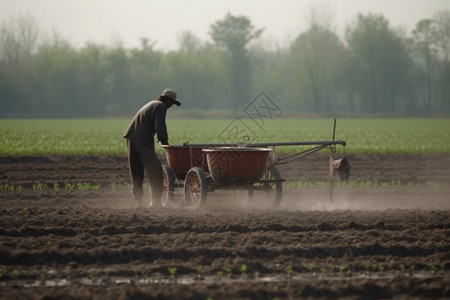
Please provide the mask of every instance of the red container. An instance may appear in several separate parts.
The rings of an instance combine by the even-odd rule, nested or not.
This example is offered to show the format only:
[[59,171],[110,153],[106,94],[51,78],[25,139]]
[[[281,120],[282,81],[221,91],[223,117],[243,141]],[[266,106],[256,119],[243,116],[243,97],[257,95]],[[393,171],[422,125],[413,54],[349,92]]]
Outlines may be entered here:
[[225,147],[219,147],[221,148],[203,149],[203,151],[206,155],[208,167],[211,175],[215,181],[225,185],[230,184],[251,184],[261,179],[266,169],[267,158],[272,149],[262,148]]
[[[192,161],[191,158],[191,154],[190,150],[188,146],[176,145],[161,145],[165,150],[166,157],[169,167],[174,171],[175,175],[178,179],[184,179],[187,173],[191,167],[202,167],[202,148],[197,148],[191,147],[192,151]],[[207,166],[205,160],[203,167],[204,170],[207,171]]]

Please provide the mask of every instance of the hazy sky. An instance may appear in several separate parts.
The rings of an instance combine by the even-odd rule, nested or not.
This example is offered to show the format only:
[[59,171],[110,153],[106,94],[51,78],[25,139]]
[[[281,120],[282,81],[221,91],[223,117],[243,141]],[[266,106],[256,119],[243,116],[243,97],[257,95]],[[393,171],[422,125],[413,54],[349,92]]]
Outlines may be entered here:
[[308,13],[312,7],[320,11],[333,11],[333,22],[338,32],[342,33],[345,25],[356,17],[357,13],[382,13],[394,27],[404,25],[409,32],[420,19],[432,17],[435,12],[444,9],[450,9],[450,0],[331,0],[327,1],[317,0],[85,0],[0,0],[0,21],[2,22],[12,17],[29,14],[34,17],[43,32],[50,33],[53,29],[76,46],[82,46],[88,41],[106,44],[119,40],[123,42],[125,47],[134,47],[139,45],[139,37],[145,37],[157,42],[156,49],[175,49],[178,45],[178,34],[183,31],[191,31],[203,41],[209,40],[210,25],[224,17],[227,12],[237,15],[246,15],[257,28],[265,28],[263,38],[275,44],[282,45],[291,41],[300,33],[306,29]]

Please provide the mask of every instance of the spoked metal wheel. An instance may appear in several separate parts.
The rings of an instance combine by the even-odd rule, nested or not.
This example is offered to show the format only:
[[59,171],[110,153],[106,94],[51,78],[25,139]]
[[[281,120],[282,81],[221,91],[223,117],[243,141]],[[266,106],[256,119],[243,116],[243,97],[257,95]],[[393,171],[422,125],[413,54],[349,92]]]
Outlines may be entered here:
[[184,184],[184,201],[183,206],[187,208],[196,209],[204,206],[206,202],[208,189],[208,185],[206,177],[206,173],[201,168],[195,167],[189,170],[186,176]]
[[276,209],[279,205],[281,201],[282,195],[282,178],[278,170],[275,166],[270,166],[266,171],[261,181],[256,183],[249,189],[247,197],[247,204],[254,207],[264,209]]
[[169,166],[163,165],[163,192],[161,200],[161,203],[163,207],[169,208],[173,206],[174,197],[175,181],[175,175],[173,171]]

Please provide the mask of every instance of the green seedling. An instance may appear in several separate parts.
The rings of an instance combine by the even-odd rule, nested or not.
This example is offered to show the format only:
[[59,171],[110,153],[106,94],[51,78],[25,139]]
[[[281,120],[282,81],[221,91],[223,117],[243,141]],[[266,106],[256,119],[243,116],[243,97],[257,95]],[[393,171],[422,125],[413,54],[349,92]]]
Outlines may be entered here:
[[433,187],[436,188],[441,186],[441,184],[437,182],[431,181],[426,181],[425,186],[429,187]]
[[231,275],[231,270],[232,272],[231,268],[227,267],[224,267],[223,269],[224,273],[228,276]]
[[293,267],[290,265],[288,265],[285,270],[286,270],[287,275],[290,276],[292,275],[293,271]]
[[279,287],[279,285],[278,284],[274,284],[273,288],[271,289],[275,292],[277,292]]
[[244,264],[239,267],[239,271],[243,274],[245,274],[247,271],[247,266]]
[[405,265],[404,264],[400,264],[399,268],[403,273],[405,270]]
[[28,190],[39,191],[51,190],[56,191],[66,190],[67,191],[72,191],[77,190],[81,191],[100,190],[102,185],[98,185],[89,183],[83,183],[83,182],[74,184],[66,183],[63,187],[58,183],[52,183],[54,184],[49,186],[44,183],[39,182],[33,184],[27,188],[23,186],[16,186],[8,184],[4,184],[0,185],[0,191],[15,192],[23,192]]
[[[112,183],[106,188],[109,189],[110,191],[125,190],[129,190],[131,187],[130,183]],[[97,188],[97,185],[94,185],[94,188]],[[100,187],[102,186],[98,185],[99,188],[102,188]]]
[[13,278],[15,278],[19,276],[20,274],[20,273],[17,269],[13,269],[15,270],[11,271],[10,276]]
[[320,270],[321,273],[325,273],[326,272],[325,268],[321,267]]
[[334,260],[333,256],[328,256],[326,259],[326,261],[330,262]]
[[41,273],[40,275],[40,279],[43,280],[45,280],[46,276],[46,274],[45,273]]
[[14,192],[16,188],[14,185],[6,184],[1,184],[0,187],[0,191]]
[[64,190],[69,191],[74,191],[75,189],[75,185],[70,183],[66,183],[64,187]]
[[197,273],[199,274],[203,273],[203,267],[200,265],[199,264],[196,268]]
[[308,271],[313,272],[314,270],[314,266],[310,265],[307,267]]
[[42,191],[47,190],[49,189],[47,185],[43,183],[35,183],[37,184],[33,184],[32,187],[33,190]]
[[216,274],[219,278],[220,277],[224,276],[224,272],[221,270],[220,270],[216,272]]
[[169,267],[168,270],[171,276],[176,276],[177,270],[177,268],[175,267]]
[[440,262],[441,261],[437,260],[429,264],[428,265],[433,272],[437,270],[440,267],[442,271],[445,267],[445,264]]
[[133,270],[135,274],[135,276],[144,275],[145,275],[145,271],[142,270],[138,267],[134,267]]
[[340,266],[339,268],[339,272],[344,272],[347,268],[344,266]]
[[384,271],[384,266],[381,264],[379,264],[378,267],[379,271]]
[[107,276],[111,275],[110,274],[110,270],[109,269],[105,269],[104,271],[104,275]]
[[90,183],[83,182],[81,183],[77,183],[77,188],[79,191],[83,191],[98,190],[101,188],[101,185],[94,185]]
[[437,266],[433,263],[429,263],[428,266],[431,270],[433,273],[435,271],[436,267]]
[[118,190],[118,185],[115,183],[111,183],[109,187],[109,190],[115,191]]
[[370,271],[369,270],[371,266],[370,262],[369,261],[365,261],[363,264],[366,271]]
[[203,267],[200,265],[199,264],[196,268],[197,273],[197,277],[201,279],[203,276]]

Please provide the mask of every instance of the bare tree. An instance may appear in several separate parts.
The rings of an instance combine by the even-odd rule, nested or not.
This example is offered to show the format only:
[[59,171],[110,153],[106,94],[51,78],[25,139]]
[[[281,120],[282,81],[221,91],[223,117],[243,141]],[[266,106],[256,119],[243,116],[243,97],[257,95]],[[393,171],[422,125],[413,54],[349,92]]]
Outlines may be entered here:
[[444,10],[440,11],[434,15],[433,19],[435,23],[436,37],[436,45],[438,57],[442,60],[440,64],[440,71],[437,78],[439,85],[439,91],[440,95],[438,100],[442,106],[438,109],[450,111],[450,10]]
[[432,110],[433,98],[432,75],[433,70],[432,63],[432,49],[434,44],[436,40],[436,35],[435,22],[431,19],[423,19],[417,23],[413,33],[415,40],[417,46],[419,50],[423,54],[425,58],[426,78],[426,97],[425,106],[428,111]]
[[264,29],[256,29],[248,18],[244,16],[235,16],[228,13],[224,18],[211,25],[211,30],[210,34],[212,38],[217,45],[226,49],[230,55],[231,59],[231,71],[234,107],[237,112],[239,99],[249,100],[249,90],[251,71],[250,59],[249,61],[247,46],[249,42],[259,37],[262,33]]
[[404,92],[404,79],[408,74],[408,69],[410,65],[406,49],[402,43],[402,39],[397,34],[390,26],[388,21],[383,15],[371,14],[365,15],[359,14],[356,19],[356,22],[347,28],[346,38],[351,54],[358,66],[360,76],[364,79],[364,84],[360,89],[360,93],[367,108],[367,112],[377,114],[394,113],[396,100],[399,92]]
[[311,7],[309,18],[310,25],[307,31],[299,35],[292,45],[291,50],[292,57],[295,64],[291,66],[293,68],[294,80],[298,81],[294,86],[302,86],[301,90],[298,94],[304,99],[311,99],[313,103],[314,109],[316,114],[323,112],[330,115],[333,101],[336,97],[336,83],[338,71],[344,62],[345,48],[337,35],[333,30],[333,12],[329,9],[323,8],[319,10]]
[[24,16],[20,16],[3,23],[0,29],[0,62],[6,69],[11,70],[17,69],[19,65],[29,60],[34,52],[36,51],[39,35],[39,29],[37,24],[33,17],[28,15]]
[[436,26],[436,32],[437,36],[436,43],[440,54],[444,62],[449,62],[450,58],[450,10],[444,10],[435,14],[433,18]]

